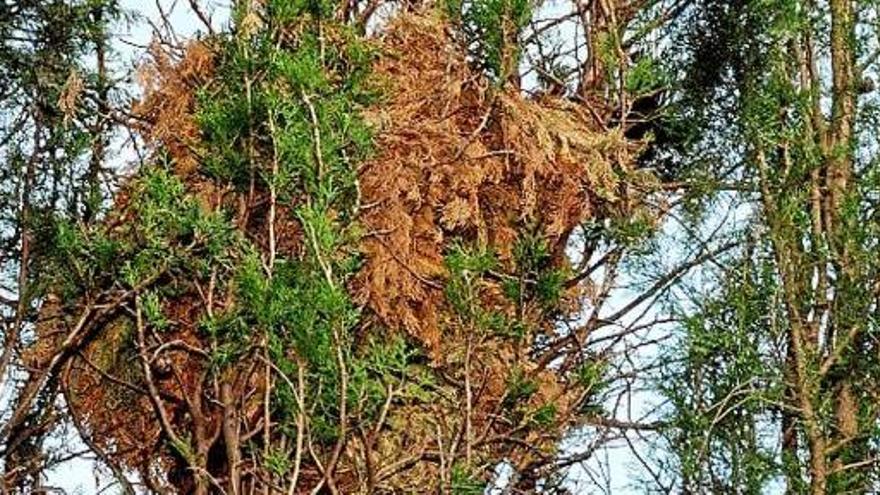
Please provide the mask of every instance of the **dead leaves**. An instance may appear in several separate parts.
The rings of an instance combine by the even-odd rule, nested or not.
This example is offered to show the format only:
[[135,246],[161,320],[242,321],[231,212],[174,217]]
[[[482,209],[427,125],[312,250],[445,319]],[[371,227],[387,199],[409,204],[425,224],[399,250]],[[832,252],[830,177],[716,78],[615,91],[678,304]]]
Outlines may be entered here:
[[628,170],[634,150],[618,133],[594,130],[589,112],[574,103],[557,99],[530,100],[514,90],[490,90],[490,82],[470,69],[461,51],[449,40],[441,18],[425,14],[402,16],[393,21],[381,40],[382,55],[374,67],[379,79],[387,84],[388,101],[367,111],[367,119],[376,126],[376,156],[361,167],[360,179],[365,203],[377,205],[363,213],[362,220],[373,229],[390,234],[365,238],[361,247],[367,261],[355,284],[359,297],[385,325],[411,334],[437,353],[435,346],[443,332],[436,316],[444,311],[444,294],[422,282],[443,277],[442,259],[448,242],[455,237],[493,249],[508,262],[519,227],[538,224],[551,244],[564,244],[572,228],[620,201],[617,192],[621,179],[615,169]]

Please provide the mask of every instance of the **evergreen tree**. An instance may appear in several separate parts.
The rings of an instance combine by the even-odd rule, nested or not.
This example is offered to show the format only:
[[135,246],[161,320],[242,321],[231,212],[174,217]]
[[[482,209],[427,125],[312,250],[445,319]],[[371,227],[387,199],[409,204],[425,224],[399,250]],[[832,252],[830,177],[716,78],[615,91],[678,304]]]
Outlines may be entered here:
[[[877,299],[876,145],[873,130],[876,102],[871,81],[876,71],[869,5],[863,3],[833,0],[826,2],[695,2],[680,33],[688,48],[681,64],[688,74],[682,85],[679,115],[710,131],[697,135],[681,158],[695,186],[748,216],[729,233],[742,240],[742,248],[715,272],[716,293],[683,309],[686,314],[681,341],[684,354],[672,353],[666,392],[673,406],[671,440],[677,454],[681,487],[688,492],[761,493],[782,480],[790,493],[867,493],[876,487],[877,355],[875,342]],[[699,218],[712,220],[720,214],[694,194],[693,207]]]
[[[12,290],[0,293],[8,317],[0,371],[11,399],[1,404],[5,491],[35,491],[57,456],[47,441],[69,423],[126,492],[171,493],[482,493],[493,486],[514,493],[565,492],[575,469],[610,441],[660,430],[666,438],[660,475],[635,453],[658,484],[672,477],[677,488],[690,493],[760,493],[784,479],[791,493],[867,492],[874,485],[875,361],[872,314],[876,311],[876,180],[869,77],[875,60],[869,9],[846,2],[667,0],[576,2],[562,15],[550,5],[520,0],[449,0],[438,4],[310,0],[236,0],[227,28],[176,44],[173,36],[154,43],[140,75],[145,90],[125,126],[142,134],[150,154],[141,168],[118,187],[108,179],[108,156],[119,108],[108,27],[121,16],[114,2],[18,2],[1,6],[3,115],[0,264]],[[668,421],[648,421],[625,410],[655,366],[641,351],[673,335],[679,344],[662,356],[665,374],[652,390],[669,398]],[[711,285],[667,316],[662,302],[691,270],[710,262]],[[656,235],[667,219],[684,212],[687,245],[678,264]],[[749,219],[706,241],[699,234],[732,204]],[[647,282],[623,289],[623,271]],[[570,449],[584,435],[593,443]]]
[[[3,349],[0,355],[0,396],[5,405],[18,401],[16,394],[23,374],[22,349],[32,340],[38,305],[43,301],[46,260],[51,248],[47,239],[57,218],[90,223],[110,192],[105,173],[107,143],[111,135],[110,111],[114,85],[109,65],[108,26],[120,16],[115,1],[16,1],[0,4],[0,154],[0,313],[3,318]],[[22,488],[37,489],[40,484],[39,471],[46,465],[51,465],[61,453],[42,456],[39,450],[50,424],[56,421],[52,391],[41,394],[42,411],[29,411],[29,417],[18,423],[4,413],[4,432],[14,438],[3,451],[5,473],[3,489]]]

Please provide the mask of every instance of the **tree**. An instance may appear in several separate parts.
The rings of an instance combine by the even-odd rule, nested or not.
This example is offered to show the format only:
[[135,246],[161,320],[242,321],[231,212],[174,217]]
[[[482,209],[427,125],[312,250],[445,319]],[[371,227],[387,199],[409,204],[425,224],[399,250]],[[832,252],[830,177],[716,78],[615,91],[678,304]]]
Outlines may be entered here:
[[[638,253],[659,223],[672,170],[650,171],[651,139],[665,131],[653,123],[663,110],[666,78],[651,50],[650,34],[683,14],[682,2],[590,3],[557,17],[539,18],[527,2],[486,0],[405,6],[385,23],[372,16],[391,4],[274,0],[235,2],[230,28],[178,46],[166,40],[152,46],[152,61],[140,71],[146,90],[128,125],[141,131],[152,149],[149,161],[104,204],[94,200],[69,215],[50,214],[39,281],[45,295],[26,328],[33,335],[17,358],[25,371],[0,436],[8,460],[28,443],[35,457],[57,416],[69,420],[129,494],[135,490],[130,473],[146,491],[186,493],[446,491],[480,493],[500,471],[510,472],[510,491],[563,490],[566,470],[592,455],[592,448],[572,453],[560,450],[560,441],[575,430],[594,430],[598,445],[622,431],[656,430],[659,426],[604,407],[627,394],[644,370],[632,365],[630,343],[658,322],[644,322],[645,309],[690,269],[733,248],[695,249],[683,263],[664,271],[620,307],[610,307],[626,260]],[[94,198],[106,148],[108,83],[103,41],[94,43],[96,108],[83,112],[92,123],[86,197]],[[575,41],[556,43],[553,35],[572,34],[559,25],[573,26]],[[30,477],[38,480],[45,463],[35,462]],[[26,489],[16,478],[9,488]]]
[[[867,492],[876,484],[877,356],[874,339],[877,295],[876,145],[870,131],[877,105],[873,93],[876,34],[870,26],[870,5],[834,0],[826,2],[697,2],[691,11],[684,36],[691,44],[684,63],[693,72],[682,93],[682,113],[716,130],[703,135],[686,155],[694,175],[749,215],[734,234],[746,240],[743,249],[717,272],[717,293],[708,300],[691,306],[684,330],[684,361],[672,370],[676,385],[668,389],[678,427],[671,440],[678,448],[682,487],[690,491],[718,490],[757,493],[783,475],[789,493]],[[706,152],[709,143],[727,154],[726,158]],[[697,157],[716,159],[707,169]]]
[[[109,108],[114,86],[109,70],[106,26],[119,15],[115,2],[42,2],[22,1],[3,4],[0,8],[0,88],[0,102],[3,118],[0,127],[0,219],[0,313],[3,317],[3,350],[0,354],[0,392],[4,402],[18,400],[7,392],[16,389],[23,373],[22,349],[30,343],[39,305],[43,300],[47,234],[56,218],[89,222],[109,192],[104,186],[105,144],[110,136]],[[58,456],[41,457],[40,450],[50,424],[55,422],[51,392],[38,398],[44,403],[44,411],[30,411],[28,418],[14,428],[10,424],[4,429],[16,439],[4,452],[4,487],[39,487],[39,465],[51,465]],[[86,54],[99,54],[95,60],[87,60]]]

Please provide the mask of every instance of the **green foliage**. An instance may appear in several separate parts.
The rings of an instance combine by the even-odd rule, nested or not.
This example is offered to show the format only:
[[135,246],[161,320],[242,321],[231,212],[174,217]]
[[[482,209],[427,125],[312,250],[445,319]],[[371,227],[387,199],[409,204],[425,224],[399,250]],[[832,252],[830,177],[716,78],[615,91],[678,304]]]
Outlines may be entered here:
[[526,273],[530,273],[539,271],[545,268],[550,261],[551,255],[546,240],[539,234],[534,232],[529,229],[518,238],[514,245],[513,255],[519,269]]
[[[209,379],[220,381],[267,356],[275,376],[271,394],[272,434],[296,441],[302,413],[318,456],[341,437],[343,422],[351,432],[372,430],[387,404],[431,404],[440,389],[457,391],[429,366],[424,352],[403,337],[367,325],[347,286],[359,267],[358,164],[371,155],[372,131],[359,115],[377,96],[370,72],[374,52],[352,29],[335,21],[338,4],[327,0],[274,0],[234,3],[233,32],[210,37],[217,71],[195,97],[200,163],[191,180],[228,192],[219,211],[207,211],[190,184],[173,175],[169,157],[157,156],[120,196],[121,221],[90,224],[105,200],[96,184],[68,187],[84,178],[88,153],[100,139],[93,99],[107,82],[81,63],[86,46],[101,41],[118,10],[113,2],[91,0],[84,2],[25,2],[0,20],[0,84],[5,112],[25,115],[19,129],[3,121],[0,216],[14,226],[0,230],[1,259],[15,259],[23,238],[37,239],[35,271],[54,274],[42,282],[76,304],[113,289],[137,292],[151,339],[169,335],[181,326],[164,311],[182,295],[201,293],[207,284],[224,303],[201,313],[198,330],[206,349]],[[746,246],[734,264],[725,259],[712,294],[696,297],[679,313],[680,333],[657,387],[669,403],[667,434],[685,491],[697,493],[762,493],[778,476],[787,475],[791,491],[803,491],[801,451],[779,453],[764,436],[787,416],[803,422],[805,413],[788,403],[793,381],[783,356],[798,314],[832,345],[806,358],[806,382],[818,390],[806,398],[818,408],[820,433],[835,436],[835,383],[845,378],[859,397],[873,397],[879,376],[877,299],[880,177],[873,146],[847,142],[828,152],[822,149],[823,129],[813,128],[827,109],[810,105],[827,93],[799,89],[802,64],[793,47],[812,32],[825,33],[824,13],[787,0],[697,0],[675,15],[689,20],[682,33],[673,33],[683,52],[669,60],[637,55],[625,64],[620,50],[632,32],[615,25],[588,47],[612,82],[628,64],[621,90],[636,97],[666,89],[674,73],[685,77],[672,91],[674,115],[664,116],[657,170],[688,179],[684,229],[701,226],[724,183],[753,208],[740,234]],[[520,355],[540,350],[555,334],[569,274],[535,224],[521,226],[511,260],[502,260],[488,247],[458,242],[445,252],[444,295],[454,314],[444,329],[479,338],[478,346],[500,342]],[[446,0],[445,8],[474,64],[500,85],[517,76],[523,32],[533,13],[530,0]],[[538,403],[540,382],[516,366],[507,381],[500,420],[531,430],[552,429],[560,419],[556,403]],[[814,193],[809,178],[832,160],[856,156],[852,183],[839,208],[816,220],[807,207]],[[654,232],[653,219],[639,212],[586,226],[591,242],[639,251]],[[601,394],[611,384],[607,356],[564,362],[569,383],[588,392],[580,413],[602,414]],[[855,465],[875,451],[877,406],[866,399],[855,412],[861,435],[833,445],[840,465]],[[100,350],[99,361],[124,369],[122,378],[139,381],[131,324],[123,314],[111,329],[126,353],[109,346]],[[451,493],[484,493],[477,466],[458,464],[451,469]],[[289,452],[267,445],[261,461],[271,475],[283,478],[292,467]],[[68,116],[60,105],[70,75],[81,75],[87,87]],[[864,475],[838,470],[829,484],[829,492],[855,491]],[[269,204],[276,225],[285,229],[282,249],[268,253]],[[189,437],[169,445],[174,454],[190,461],[196,456]],[[227,200],[247,196],[248,218],[233,218]],[[491,307],[485,301],[499,283],[507,300]],[[857,117],[875,129],[880,118],[860,106]],[[813,226],[834,221],[836,232],[816,233]],[[826,275],[832,287],[819,294],[819,274]],[[562,78],[567,66],[554,62],[549,70]],[[22,194],[33,187],[33,204],[23,207]],[[838,359],[825,375],[819,370],[829,357]],[[18,130],[39,130],[31,143]],[[848,329],[860,330],[855,342],[845,341]],[[25,302],[38,291],[20,288]],[[831,314],[826,329],[819,312]]]
[[[669,66],[685,75],[676,93],[678,120],[691,122],[693,139],[675,155],[689,166],[688,181],[696,187],[686,227],[701,230],[720,206],[747,218],[728,232],[744,241],[740,258],[713,273],[711,297],[700,297],[687,309],[677,353],[671,352],[668,360],[683,359],[664,380],[678,423],[676,446],[685,479],[692,480],[696,491],[704,490],[721,473],[725,487],[757,493],[768,486],[768,472],[785,478],[792,493],[806,492],[812,475],[808,461],[818,455],[807,448],[808,428],[801,413],[804,399],[815,409],[820,426],[811,432],[831,443],[841,442],[840,390],[844,383],[858,392],[852,421],[862,437],[869,438],[875,401],[867,399],[880,367],[873,343],[841,336],[844,328],[853,333],[874,334],[876,297],[869,289],[877,280],[876,196],[863,187],[876,167],[876,94],[855,92],[861,75],[842,85],[813,71],[865,58],[873,50],[858,33],[870,23],[857,11],[849,15],[822,7],[784,0],[730,2],[703,0],[696,2],[679,36],[682,55]],[[855,469],[829,474],[828,492],[863,492],[877,471]],[[870,458],[868,442],[854,441],[832,454],[820,453],[823,462],[849,464]],[[772,452],[767,437],[780,431],[787,420],[801,442],[799,451]],[[849,98],[855,106],[853,136],[838,140],[836,133]],[[853,174],[837,198],[831,178],[835,173]],[[837,41],[839,52],[831,56],[815,46]],[[876,75],[876,67],[864,69]]]
[[154,292],[148,292],[142,299],[142,307],[145,319],[147,324],[160,331],[167,329],[170,324],[163,313],[158,295]]
[[557,408],[554,404],[544,404],[536,409],[532,414],[531,421],[538,427],[549,427],[556,420]]
[[79,290],[80,286],[92,287],[96,280],[104,274],[117,269],[118,255],[124,247],[120,242],[107,236],[100,232],[90,236],[80,227],[62,219],[57,219],[54,225],[55,234],[51,242],[53,249],[46,261],[49,266],[67,266],[67,270],[63,272],[56,272],[56,275],[63,273],[65,277],[59,277],[57,290],[67,296],[73,295]]
[[599,359],[594,359],[588,361],[579,367],[576,372],[576,380],[580,386],[587,390],[595,391],[597,388],[601,388],[605,380],[605,376],[607,372],[607,362]]
[[47,266],[56,267],[52,283],[56,289],[71,295],[103,286],[110,281],[122,282],[132,288],[166,271],[182,271],[203,277],[211,266],[224,265],[235,257],[242,244],[233,226],[218,213],[206,212],[185,192],[183,184],[162,167],[148,167],[132,186],[130,204],[136,206],[134,220],[113,232],[104,226],[90,229],[58,218],[54,223],[53,249],[46,260]]
[[491,251],[475,248],[467,247],[459,243],[452,246],[446,257],[446,263],[450,271],[458,276],[467,277],[483,275],[493,269],[497,266],[497,260],[495,256]]
[[196,457],[196,455],[191,444],[191,440],[187,435],[175,441],[171,441],[170,444],[171,448],[183,459],[192,462]]
[[552,307],[559,302],[564,290],[564,285],[568,278],[567,272],[560,270],[554,270],[545,271],[539,274],[535,289],[538,300],[547,307]]
[[[342,412],[340,398],[358,421],[369,421],[378,415],[392,385],[398,386],[404,376],[411,377],[404,392],[411,400],[419,400],[419,373],[409,368],[416,355],[402,338],[354,337],[360,314],[346,290],[346,283],[360,265],[355,248],[359,229],[352,219],[356,203],[356,165],[371,153],[372,134],[360,117],[360,108],[376,97],[368,75],[374,52],[349,28],[331,20],[336,5],[325,1],[273,0],[266,4],[263,23],[257,23],[246,5],[240,4],[233,17],[237,33],[222,40],[216,79],[200,90],[196,112],[205,148],[213,150],[198,171],[213,180],[234,185],[240,192],[256,186],[260,191],[274,191],[277,203],[287,207],[286,215],[301,227],[303,249],[299,254],[279,253],[271,269],[267,269],[265,254],[253,249],[237,259],[233,283],[236,305],[230,312],[203,320],[203,328],[213,341],[216,367],[231,366],[260,335],[267,339],[270,362],[293,382],[302,374],[311,439],[326,444],[338,438]],[[288,380],[279,380],[273,390],[273,418],[286,436],[294,437],[300,407]],[[280,473],[284,469],[274,458],[266,460]]]
[[485,317],[480,298],[481,279],[497,266],[497,260],[493,252],[454,243],[444,259],[450,275],[444,289],[448,301],[465,322],[472,324]]
[[453,465],[451,476],[451,495],[479,495],[483,494],[486,488],[486,483],[480,480],[469,473],[468,469],[460,464]]
[[671,79],[667,72],[665,67],[656,59],[650,56],[646,56],[639,59],[627,69],[624,86],[628,94],[639,96],[646,95],[664,88],[668,85]]
[[518,278],[505,280],[503,287],[505,295],[513,301],[518,302],[523,298],[528,299],[535,298],[545,309],[550,310],[554,309],[562,297],[569,274],[567,271],[553,266],[551,255],[546,240],[542,235],[530,228],[524,230],[514,245],[513,255],[518,273]]
[[[33,310],[56,274],[54,237],[59,224],[65,224],[71,233],[82,227],[78,223],[92,223],[106,206],[106,178],[93,175],[94,164],[105,167],[103,155],[94,145],[105,141],[114,127],[106,119],[107,110],[98,111],[98,103],[104,95],[120,96],[120,89],[113,80],[116,74],[109,28],[124,17],[116,0],[48,0],[44,1],[5,3],[0,10],[0,146],[0,282],[6,291],[13,290],[24,304],[25,314],[18,315],[25,324],[37,315]],[[105,70],[108,77],[100,78],[93,54],[99,45],[105,49]],[[88,277],[101,270],[79,260],[70,269]],[[24,266],[27,276],[21,282],[16,278]],[[23,252],[25,236],[30,239],[27,253]],[[106,256],[107,251],[96,247],[96,255]],[[74,292],[74,287],[63,287],[60,292]]]
[[211,317],[205,316],[200,322],[200,329],[208,338],[211,344],[210,367],[216,371],[219,371],[226,367],[234,364],[248,351],[252,330],[243,316],[238,310],[231,310],[226,312],[215,314]]
[[327,19],[331,18],[334,12],[335,4],[327,0],[271,0],[267,6],[268,15],[274,21],[282,25],[295,22],[304,15],[310,15],[316,19]]
[[510,377],[508,381],[506,393],[502,406],[506,409],[511,410],[518,407],[523,403],[528,401],[538,390],[538,384],[534,380],[527,377],[522,370],[517,370]]
[[240,137],[247,127],[248,117],[248,109],[241,93],[225,92],[219,94],[203,89],[197,95],[199,111],[196,116],[204,141],[210,145],[211,153],[206,155],[201,168],[202,172],[215,180],[230,182],[242,189],[246,186],[249,180],[246,154],[240,148]]
[[[765,439],[761,424],[770,424],[775,413],[771,405],[781,400],[784,380],[780,363],[773,361],[762,347],[766,339],[785,331],[777,328],[783,321],[772,306],[775,289],[773,275],[764,260],[742,260],[717,299],[709,299],[700,305],[700,310],[685,319],[683,341],[678,344],[684,351],[684,360],[668,364],[659,387],[675,407],[673,447],[678,454],[682,475],[694,489],[711,486],[715,489],[743,489],[749,493],[759,493],[782,471]],[[710,479],[712,471],[726,473],[723,481]]]
[[282,476],[289,472],[291,467],[292,461],[289,455],[280,449],[271,449],[264,460],[265,464],[271,473],[277,476]]
[[463,43],[469,50],[474,61],[496,81],[503,82],[517,72],[520,58],[521,46],[521,32],[531,19],[532,13],[532,6],[528,0],[446,0],[445,5],[447,16],[457,24],[463,35]]
[[641,212],[637,212],[633,215],[613,219],[607,229],[606,235],[618,243],[630,247],[637,248],[639,244],[647,240],[655,231],[653,220],[646,214]]

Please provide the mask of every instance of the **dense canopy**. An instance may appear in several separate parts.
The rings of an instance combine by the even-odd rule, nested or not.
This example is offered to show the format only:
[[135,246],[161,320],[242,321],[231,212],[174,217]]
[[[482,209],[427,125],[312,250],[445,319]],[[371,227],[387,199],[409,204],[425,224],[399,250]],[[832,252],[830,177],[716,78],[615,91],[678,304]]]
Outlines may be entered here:
[[[880,488],[878,459],[880,270],[875,86],[880,48],[880,5],[870,0],[611,0],[575,1],[479,0],[403,3],[378,0],[235,0],[227,12],[189,1],[187,14],[200,32],[183,37],[160,1],[156,20],[139,17],[114,0],[11,1],[0,5],[0,240],[0,444],[3,493],[38,493],[75,488],[55,470],[79,459],[96,472],[90,489],[137,493],[225,494],[370,493],[871,493]],[[121,30],[149,22],[154,36],[134,68],[123,64]]]

